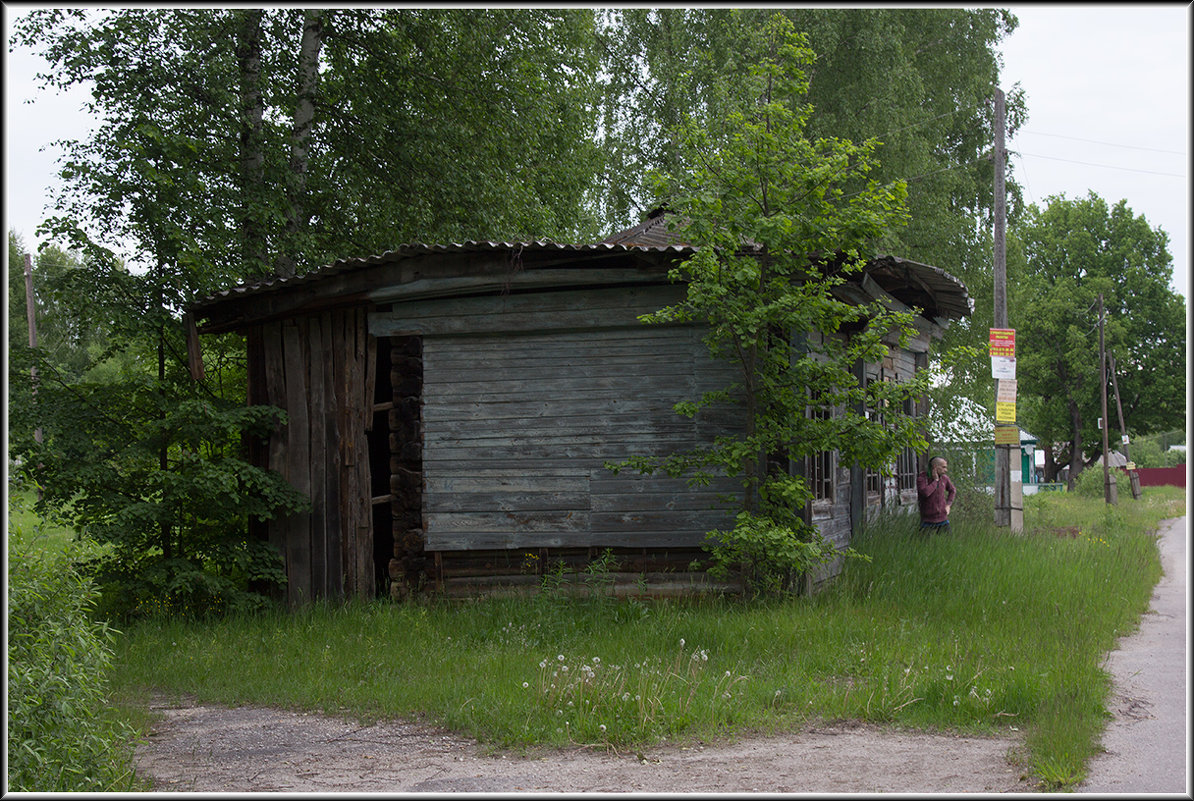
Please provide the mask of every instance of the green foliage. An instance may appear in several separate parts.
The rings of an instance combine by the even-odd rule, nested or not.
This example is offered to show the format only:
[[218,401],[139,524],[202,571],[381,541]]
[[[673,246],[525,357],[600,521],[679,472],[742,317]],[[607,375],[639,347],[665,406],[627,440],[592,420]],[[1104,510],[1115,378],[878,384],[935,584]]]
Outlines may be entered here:
[[307,501],[277,474],[252,466],[239,456],[242,438],[262,438],[285,418],[273,407],[250,407],[203,396],[203,388],[183,376],[157,381],[136,371],[117,382],[101,379],[69,380],[47,358],[26,348],[14,351],[14,362],[38,365],[42,379],[34,406],[13,410],[13,425],[43,427],[44,443],[29,442],[17,449],[25,470],[43,491],[39,510],[53,514],[90,540],[108,546],[86,563],[103,588],[102,612],[123,615],[154,612],[204,614],[265,603],[259,592],[284,581],[279,554],[267,543],[246,539],[247,522],[303,509]]
[[1168,449],[1162,450],[1160,437],[1143,437],[1133,440],[1130,445],[1130,453],[1132,461],[1142,468],[1165,467],[1172,467],[1185,464],[1187,458],[1184,452]]
[[[814,111],[807,124],[810,138],[835,138],[858,142],[879,139],[873,177],[881,183],[908,181],[909,225],[887,232],[887,251],[946,268],[981,293],[989,267],[990,247],[975,220],[990,219],[992,182],[988,153],[993,137],[992,87],[999,85],[999,43],[1018,25],[1014,16],[1005,9],[926,8],[922,9],[805,7],[781,9],[818,57],[809,71],[808,102]],[[610,183],[610,205],[628,210],[651,196],[646,178],[651,171],[673,172],[682,158],[676,133],[687,119],[704,126],[742,105],[755,88],[746,80],[756,37],[776,8],[627,8],[605,13],[602,26],[610,96],[604,106],[603,124],[618,180]],[[1014,132],[1024,120],[1024,96],[1016,87],[1008,95],[1009,129]],[[1017,199],[1019,187],[1009,179],[1009,192]]]
[[10,522],[8,576],[8,743],[7,754],[8,790],[22,792],[100,792],[137,790],[131,766],[131,728],[107,713],[109,674],[117,631],[91,618],[97,595],[95,587],[70,563],[68,551],[37,548],[37,536]]
[[[1050,197],[1043,208],[1032,206],[1015,232],[1026,261],[1015,269],[1009,259],[1009,323],[1017,329],[1017,368],[1021,395],[1036,399],[1025,405],[1024,425],[1045,443],[1054,443],[1058,463],[1076,465],[1094,456],[1101,440],[1097,425],[1100,409],[1097,302],[1101,292],[1107,317],[1104,327],[1106,350],[1114,357],[1126,428],[1137,436],[1171,429],[1184,421],[1186,392],[1184,300],[1169,287],[1173,268],[1166,234],[1132,213],[1123,200],[1112,207],[1092,192],[1083,198]],[[1110,407],[1113,420],[1116,413],[1113,394]]]
[[755,595],[773,596],[799,591],[798,582],[811,569],[830,560],[838,554],[832,543],[824,539],[817,528],[795,518],[790,525],[784,525],[771,518],[760,517],[743,510],[737,514],[734,528],[728,531],[715,530],[709,533],[710,574],[723,579],[733,575],[741,575],[747,588]]
[[[1106,483],[1103,469],[1101,464],[1095,464],[1087,467],[1079,473],[1075,480],[1071,491],[1083,497],[1105,499]],[[1130,481],[1127,475],[1122,469],[1112,467],[1110,471],[1110,477],[1115,482],[1118,502],[1123,502],[1131,499]]]
[[[804,100],[809,84],[805,70],[815,57],[787,18],[777,14],[741,56],[756,58],[737,95],[749,102],[701,125],[690,123],[676,135],[677,170],[657,178],[657,191],[665,204],[676,212],[684,240],[700,249],[671,274],[687,287],[684,301],[643,318],[649,323],[694,322],[706,326],[705,344],[712,355],[738,363],[742,381],[676,407],[687,417],[728,401],[742,405],[745,429],[740,436],[720,436],[711,447],[657,459],[633,459],[623,464],[647,473],[659,468],[674,476],[687,473],[699,484],[718,471],[743,478],[743,509],[732,532],[715,532],[709,544],[719,571],[744,558],[756,592],[788,591],[797,572],[830,559],[835,552],[799,514],[811,497],[802,478],[763,467],[771,454],[799,460],[821,451],[838,451],[844,463],[883,466],[905,447],[925,448],[913,418],[898,412],[928,388],[928,372],[906,382],[859,382],[854,365],[882,361],[892,343],[904,344],[913,332],[913,313],[896,312],[879,302],[858,306],[835,299],[833,289],[858,269],[888,230],[904,221],[904,183],[881,185],[866,178],[875,165],[875,140],[857,144],[834,138],[806,138],[812,108]],[[855,411],[859,408],[888,410],[883,421]],[[809,407],[840,411],[825,418],[806,414]]]
[[[595,141],[596,46],[593,11],[582,9],[338,9],[324,11],[317,55],[320,67],[311,98],[297,97],[305,9],[137,9],[91,13],[35,9],[14,20],[12,46],[38,49],[50,63],[47,86],[91,85],[96,131],[85,141],[68,143],[62,194],[47,228],[57,237],[98,253],[132,243],[132,258],[148,269],[166,267],[177,276],[200,274],[202,293],[269,272],[279,254],[295,260],[300,273],[344,257],[383,252],[403,242],[592,237],[597,227],[586,205],[604,165]],[[313,100],[314,115],[302,144],[295,137],[295,107],[298,100]]]

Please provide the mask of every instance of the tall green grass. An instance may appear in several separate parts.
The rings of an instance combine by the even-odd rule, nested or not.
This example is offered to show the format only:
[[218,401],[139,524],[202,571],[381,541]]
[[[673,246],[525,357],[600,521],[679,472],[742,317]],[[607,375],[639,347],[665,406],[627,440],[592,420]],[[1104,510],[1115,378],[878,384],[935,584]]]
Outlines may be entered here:
[[[795,728],[819,720],[858,719],[910,728],[981,733],[1021,733],[1029,751],[1025,768],[1052,789],[1080,781],[1106,719],[1110,679],[1101,666],[1116,637],[1134,629],[1161,571],[1153,532],[1159,520],[1184,513],[1183,493],[1151,487],[1143,500],[1105,509],[1102,503],[1059,493],[1028,498],[1023,535],[983,525],[955,525],[952,535],[925,537],[908,517],[881,518],[854,542],[870,561],[853,560],[830,589],[814,597],[748,604],[709,599],[686,602],[582,600],[546,592],[534,598],[427,604],[359,603],[207,622],[147,621],[133,626],[118,646],[116,683],[127,696],[153,691],[194,695],[208,703],[280,705],[360,717],[408,716],[432,720],[500,747],[585,743],[630,748],[661,742]],[[1050,531],[1062,523],[1082,533]]]
[[119,633],[91,616],[99,591],[72,563],[80,551],[68,532],[41,524],[28,510],[28,493],[13,493],[6,527],[7,565],[7,790],[27,792],[106,792],[144,789],[132,768],[134,730],[109,704],[108,679],[113,653],[112,643]]

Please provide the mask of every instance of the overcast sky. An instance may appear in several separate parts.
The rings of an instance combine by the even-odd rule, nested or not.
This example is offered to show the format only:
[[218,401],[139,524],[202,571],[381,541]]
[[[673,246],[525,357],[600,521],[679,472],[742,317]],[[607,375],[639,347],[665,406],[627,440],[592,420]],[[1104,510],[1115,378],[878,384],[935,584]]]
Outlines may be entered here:
[[[1027,93],[1029,119],[1019,134],[1008,142],[1016,178],[1025,189],[1027,199],[1041,204],[1051,194],[1077,198],[1092,190],[1112,205],[1123,198],[1134,212],[1168,233],[1174,262],[1174,288],[1189,300],[1190,242],[1189,237],[1190,9],[1182,4],[1138,5],[1011,5],[1021,25],[1003,45],[1005,92],[1018,82]],[[38,63],[26,52],[8,53],[7,44],[13,14],[23,13],[26,7],[5,5],[5,229],[16,229],[31,250],[36,247],[35,231],[55,181],[55,160],[62,152],[48,144],[56,138],[85,136],[88,122],[81,112],[84,96],[80,93],[63,96],[34,92],[33,78]]]

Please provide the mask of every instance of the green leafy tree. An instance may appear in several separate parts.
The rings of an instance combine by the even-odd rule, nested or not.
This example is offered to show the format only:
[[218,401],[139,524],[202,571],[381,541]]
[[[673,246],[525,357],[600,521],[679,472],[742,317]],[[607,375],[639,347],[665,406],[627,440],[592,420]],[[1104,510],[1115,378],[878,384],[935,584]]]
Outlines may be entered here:
[[[892,413],[882,423],[857,409],[897,408],[926,390],[927,374],[907,383],[857,381],[854,365],[881,360],[888,350],[883,339],[894,333],[901,341],[914,331],[911,313],[895,313],[880,303],[860,307],[835,299],[831,289],[857,270],[889,228],[904,221],[904,184],[881,185],[866,178],[875,165],[876,140],[857,144],[835,138],[808,138],[807,68],[815,56],[789,20],[779,14],[770,20],[749,51],[759,59],[741,93],[755,101],[707,125],[688,124],[677,138],[681,168],[659,180],[659,194],[683,222],[682,238],[700,249],[672,274],[686,284],[686,299],[647,317],[649,322],[697,322],[708,326],[705,342],[713,356],[730,359],[741,368],[739,382],[677,406],[677,412],[690,416],[711,405],[734,401],[743,407],[744,431],[691,452],[630,460],[627,465],[648,473],[658,470],[704,482],[717,472],[741,476],[745,492],[734,530],[710,532],[713,569],[719,573],[747,563],[747,580],[756,592],[788,591],[802,572],[835,556],[834,548],[800,512],[812,500],[803,478],[784,469],[789,459],[801,460],[820,451],[838,450],[845,461],[871,466],[887,465],[906,446],[923,449],[924,441],[912,417]],[[809,407],[840,413],[809,416]]]
[[194,382],[188,370],[184,308],[194,299],[243,279],[305,272],[340,257],[378,252],[414,239],[565,237],[587,223],[583,210],[599,162],[592,138],[592,12],[582,10],[190,9],[37,9],[17,19],[10,45],[37,48],[51,66],[42,78],[47,87],[89,86],[95,130],[87,139],[67,143],[56,210],[41,229],[79,254],[85,269],[73,270],[59,285],[70,320],[102,323],[109,345],[72,371],[41,349],[14,357],[15,376],[37,364],[42,375],[36,402],[23,408],[13,423],[45,431],[44,444],[28,443],[23,454],[44,491],[43,502],[89,536],[114,545],[100,571],[108,599],[122,600],[126,609],[155,596],[169,609],[211,610],[248,600],[236,594],[248,583],[279,578],[275,555],[243,535],[245,520],[295,510],[303,502],[274,474],[263,474],[238,459],[241,437],[262,436],[281,421],[275,410],[244,410],[243,387],[225,379],[243,373],[243,345],[233,338],[208,341],[206,378]]
[[[1017,27],[1016,17],[1004,9],[848,9],[809,7],[782,11],[807,38],[818,59],[808,68],[809,136],[878,141],[871,178],[881,183],[906,182],[907,225],[887,230],[878,246],[888,252],[940,267],[963,280],[975,302],[974,315],[947,329],[942,350],[956,355],[949,367],[949,381],[928,391],[933,405],[953,415],[962,396],[989,407],[995,390],[984,353],[965,348],[985,341],[993,316],[991,270],[993,197],[991,149],[994,139],[993,88],[1000,85],[1000,42]],[[642,179],[653,169],[673,171],[680,153],[674,134],[683,119],[715,120],[746,99],[750,84],[744,80],[750,41],[772,9],[624,9],[607,13],[603,27],[610,97],[602,123],[618,179],[610,181],[606,213],[629,213],[644,207],[652,195]],[[1027,119],[1027,99],[1018,87],[1007,87],[1007,130],[1013,134]],[[1020,187],[1008,172],[1009,219],[1014,220],[1022,208]]]
[[1098,359],[1097,302],[1101,292],[1106,312],[1104,334],[1107,350],[1114,356],[1126,427],[1132,435],[1146,435],[1180,426],[1185,414],[1185,303],[1171,288],[1172,264],[1166,233],[1132,212],[1124,200],[1111,207],[1093,192],[1083,198],[1049,197],[1042,209],[1034,205],[1014,232],[1024,260],[1013,276],[1009,259],[1009,322],[1017,331],[1017,371],[1020,395],[1031,398],[1024,406],[1023,424],[1045,443],[1050,443],[1045,480],[1053,480],[1058,467],[1068,464],[1073,478],[1101,453],[1101,435],[1096,425],[1101,412]]

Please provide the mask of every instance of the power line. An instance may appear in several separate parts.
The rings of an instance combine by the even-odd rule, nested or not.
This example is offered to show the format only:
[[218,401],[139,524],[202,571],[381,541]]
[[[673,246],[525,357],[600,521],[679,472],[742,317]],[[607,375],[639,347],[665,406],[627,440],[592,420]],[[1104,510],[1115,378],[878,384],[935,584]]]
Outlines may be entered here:
[[1017,135],[1024,133],[1035,135],[1052,137],[1122,148],[1178,155],[1186,155],[1186,153],[1180,151],[1176,151],[1132,145],[1127,145],[1102,141],[1029,130],[1027,131],[1022,130],[1017,132]]
[[1058,161],[1086,166],[1118,170],[1145,174],[1149,174],[1179,178],[1185,178],[1185,175],[1149,170],[1144,170],[1113,165],[1098,164],[1062,158],[1029,153],[1019,151],[1018,155],[1023,156],[1028,156],[1050,160]]

